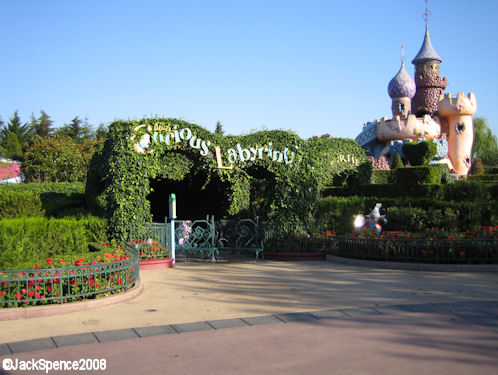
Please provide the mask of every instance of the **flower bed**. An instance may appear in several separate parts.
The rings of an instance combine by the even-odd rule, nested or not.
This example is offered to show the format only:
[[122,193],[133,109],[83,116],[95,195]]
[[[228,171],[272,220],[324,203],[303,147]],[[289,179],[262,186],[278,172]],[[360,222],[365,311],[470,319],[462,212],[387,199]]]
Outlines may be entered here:
[[169,250],[164,247],[160,245],[158,241],[154,241],[150,239],[144,240],[135,239],[126,243],[132,246],[138,251],[140,261],[141,260],[155,259],[162,258],[169,258],[170,256]]
[[375,231],[363,231],[352,233],[342,237],[336,237],[337,246],[331,251],[331,255],[361,259],[405,262],[459,264],[498,264],[498,225],[492,226],[480,227],[476,230],[468,231],[464,233],[448,233],[436,228],[420,233],[396,232],[386,232],[379,234]]
[[20,166],[22,166],[18,163],[12,162],[6,163],[8,162],[0,162],[0,181],[11,179],[19,176],[20,174]]
[[58,304],[102,297],[127,290],[133,287],[138,278],[138,256],[133,247],[127,246],[126,251],[117,247],[102,256],[98,255],[95,259],[87,258],[75,258],[69,260],[46,258],[45,265],[36,265],[33,269],[17,270],[6,270],[0,271],[0,308],[50,304],[58,303]]

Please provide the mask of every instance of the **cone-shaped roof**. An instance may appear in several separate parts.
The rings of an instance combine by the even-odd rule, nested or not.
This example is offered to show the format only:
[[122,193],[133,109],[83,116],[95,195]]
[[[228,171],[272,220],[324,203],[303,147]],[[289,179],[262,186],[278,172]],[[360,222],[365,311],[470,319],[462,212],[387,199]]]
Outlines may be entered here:
[[391,80],[388,85],[388,94],[392,99],[404,97],[412,98],[415,94],[416,90],[416,86],[414,80],[408,73],[405,69],[404,65],[404,61],[402,61],[401,67],[397,74]]
[[442,59],[435,50],[431,42],[428,28],[428,24],[426,24],[426,31],[423,43],[418,53],[412,61],[413,64],[415,64],[430,60],[436,60],[442,63]]

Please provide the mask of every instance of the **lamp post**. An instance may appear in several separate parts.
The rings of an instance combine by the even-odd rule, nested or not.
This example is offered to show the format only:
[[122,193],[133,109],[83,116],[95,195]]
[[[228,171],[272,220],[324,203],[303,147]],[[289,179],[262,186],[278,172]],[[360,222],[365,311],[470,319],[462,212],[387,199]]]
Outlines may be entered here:
[[170,230],[170,244],[171,256],[173,261],[173,265],[174,265],[176,261],[175,246],[175,230],[176,208],[176,194],[172,193],[169,198],[169,208]]

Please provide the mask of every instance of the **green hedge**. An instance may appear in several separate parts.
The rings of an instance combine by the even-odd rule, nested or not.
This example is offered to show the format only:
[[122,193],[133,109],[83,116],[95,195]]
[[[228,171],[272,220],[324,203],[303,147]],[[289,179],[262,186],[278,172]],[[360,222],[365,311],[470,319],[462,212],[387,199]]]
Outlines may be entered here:
[[38,195],[28,191],[16,191],[0,190],[0,218],[13,218],[20,217],[43,216],[44,214],[41,201]]
[[498,166],[484,166],[484,173],[487,174],[498,174]]
[[317,202],[317,213],[316,217],[320,223],[331,230],[340,233],[350,233],[354,228],[353,224],[354,220],[354,216],[365,211],[365,199],[361,197],[349,197],[345,198],[337,197],[330,197],[326,198],[320,199]]
[[468,201],[464,200],[450,201],[427,198],[408,198],[404,197],[392,198],[384,198],[372,197],[366,198],[354,196],[356,197],[329,197],[320,199],[317,205],[318,209],[316,215],[317,221],[324,222],[327,229],[341,233],[346,233],[353,230],[353,216],[359,213],[368,214],[377,202],[383,203],[382,212],[387,215],[388,223],[385,230],[419,231],[435,227],[442,228],[448,231],[464,231],[475,228],[481,225],[494,225],[498,219],[498,200],[480,200]]
[[57,219],[39,217],[35,218],[21,218],[0,220],[0,269],[16,268],[24,264],[43,263],[47,257],[54,258],[78,255],[88,252],[90,242],[98,242],[106,240],[105,235],[107,224],[105,219],[90,217],[79,219]]
[[395,170],[373,170],[372,173],[371,184],[390,184],[395,182],[395,173],[394,175]]
[[493,183],[498,182],[498,174],[482,174],[480,175],[469,175],[467,178],[468,181],[481,182],[491,182]]
[[6,185],[0,185],[0,191],[29,191],[39,196],[43,203],[50,201],[59,199],[64,197],[68,197],[74,194],[85,194],[85,184],[81,182],[47,182],[45,183],[26,183]]
[[399,168],[395,170],[395,179],[396,183],[406,186],[412,186],[416,184],[433,184],[440,183],[441,179],[440,171],[439,167],[435,166],[417,166],[415,167],[409,167]]

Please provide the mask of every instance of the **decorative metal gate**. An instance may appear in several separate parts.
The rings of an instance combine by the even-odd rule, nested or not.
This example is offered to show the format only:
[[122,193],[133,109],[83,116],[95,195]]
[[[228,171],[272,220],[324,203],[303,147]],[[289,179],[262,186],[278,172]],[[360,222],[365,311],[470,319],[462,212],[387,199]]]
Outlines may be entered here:
[[[258,220],[254,221],[250,219],[232,220],[223,219],[216,221],[212,216],[205,219],[197,220],[175,220],[175,249],[178,254],[182,254],[185,261],[189,258],[199,257],[203,260],[208,259],[214,262],[221,253],[225,256],[234,253],[238,256],[243,252],[253,253],[257,259],[263,256],[264,229]],[[170,250],[169,223],[147,223],[130,225],[130,243],[158,243],[160,247]]]

